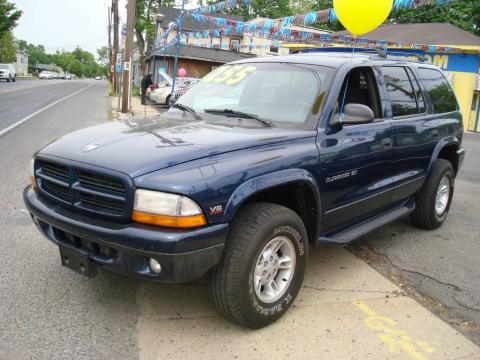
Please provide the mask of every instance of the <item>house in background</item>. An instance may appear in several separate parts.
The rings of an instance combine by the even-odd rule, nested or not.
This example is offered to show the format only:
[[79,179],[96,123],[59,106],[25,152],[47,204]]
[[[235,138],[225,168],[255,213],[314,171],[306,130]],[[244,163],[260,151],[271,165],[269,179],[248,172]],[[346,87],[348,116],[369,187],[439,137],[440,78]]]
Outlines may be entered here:
[[16,72],[17,76],[27,76],[28,74],[28,62],[29,56],[27,51],[25,50],[17,50],[16,55],[16,60],[15,64]]

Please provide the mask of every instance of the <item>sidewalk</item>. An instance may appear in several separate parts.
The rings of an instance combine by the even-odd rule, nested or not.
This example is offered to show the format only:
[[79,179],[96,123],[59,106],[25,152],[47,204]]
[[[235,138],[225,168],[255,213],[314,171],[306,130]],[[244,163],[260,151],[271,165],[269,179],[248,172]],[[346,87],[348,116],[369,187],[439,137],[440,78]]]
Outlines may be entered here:
[[[153,116],[158,115],[167,110],[164,109],[156,105],[141,105],[141,98],[132,96],[131,103],[131,111],[128,113],[121,113],[121,111],[117,111],[118,109],[118,97],[111,97],[111,103],[112,115],[113,119],[118,120],[122,120],[136,118],[141,118]],[[120,106],[121,108],[121,101]]]
[[351,253],[341,248],[318,248],[312,250],[304,284],[294,305],[280,321],[264,329],[252,331],[241,328],[219,317],[209,303],[206,288],[202,285],[161,285],[142,283],[137,293],[137,302],[140,308],[137,326],[140,359],[195,359],[199,360],[232,359],[350,359],[359,360],[412,359],[417,360],[440,359],[480,359],[480,348],[412,299],[403,294],[402,290]]

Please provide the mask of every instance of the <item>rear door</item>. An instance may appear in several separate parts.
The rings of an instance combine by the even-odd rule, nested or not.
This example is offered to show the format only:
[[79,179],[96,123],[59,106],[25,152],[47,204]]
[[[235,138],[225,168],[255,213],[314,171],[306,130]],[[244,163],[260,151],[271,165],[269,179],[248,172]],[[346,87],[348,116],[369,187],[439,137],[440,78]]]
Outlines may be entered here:
[[391,105],[392,132],[393,144],[393,185],[395,189],[391,201],[399,201],[410,196],[420,189],[426,178],[429,165],[434,149],[439,140],[445,136],[445,129],[433,105],[428,101],[429,97],[428,93],[424,91],[421,85],[420,77],[432,78],[439,76],[444,79],[441,73],[433,69],[426,69],[434,73],[423,74],[408,66],[382,66],[386,89],[390,99]]
[[[335,128],[327,126],[325,133],[319,135],[318,139],[321,161],[321,176],[319,183],[323,210],[322,223],[322,232],[336,229],[369,215],[383,208],[389,204],[391,194],[388,187],[388,181],[392,174],[392,143],[390,129],[390,121],[384,117],[384,94],[380,92],[377,83],[380,75],[379,70],[371,67],[357,67],[351,70],[349,80],[339,79],[337,83],[344,84],[338,93],[337,111],[345,96],[345,103],[358,103],[369,107],[374,111],[375,121],[370,123],[353,125],[343,125]],[[345,94],[345,87],[348,83],[348,90]]]

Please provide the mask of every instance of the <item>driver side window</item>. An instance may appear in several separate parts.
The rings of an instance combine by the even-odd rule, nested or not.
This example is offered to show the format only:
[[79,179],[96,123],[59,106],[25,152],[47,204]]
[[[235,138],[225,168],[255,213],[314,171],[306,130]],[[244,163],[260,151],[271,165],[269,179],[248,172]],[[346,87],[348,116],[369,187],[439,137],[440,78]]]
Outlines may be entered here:
[[335,116],[339,115],[343,105],[343,110],[349,104],[357,104],[365,106],[372,110],[375,119],[382,119],[383,117],[382,109],[379,95],[378,86],[373,71],[370,67],[359,67],[351,70],[345,79],[337,101],[337,110]]

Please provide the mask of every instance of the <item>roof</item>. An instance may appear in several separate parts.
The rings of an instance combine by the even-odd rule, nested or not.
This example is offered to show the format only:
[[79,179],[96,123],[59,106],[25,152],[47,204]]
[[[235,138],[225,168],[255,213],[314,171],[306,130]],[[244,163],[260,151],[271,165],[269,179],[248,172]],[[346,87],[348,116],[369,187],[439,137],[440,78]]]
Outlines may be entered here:
[[391,64],[407,63],[412,64],[421,64],[422,67],[434,67],[431,64],[417,61],[401,57],[391,57],[383,58],[375,53],[359,53],[355,54],[342,52],[312,52],[308,53],[304,53],[282,56],[266,57],[262,57],[251,59],[242,60],[237,62],[241,63],[293,63],[300,64],[317,65],[335,68],[339,68],[346,63],[354,62],[363,64],[367,66],[374,64],[390,65]]
[[[193,32],[215,29],[218,27],[214,24],[201,22],[196,21],[193,17],[189,16],[183,16],[183,31],[191,31]],[[162,27],[168,27],[169,22],[176,22],[180,15],[181,9],[166,7],[160,7],[158,12],[163,15],[164,15],[164,19],[162,23]],[[221,14],[215,14],[215,17],[219,17],[221,18],[242,21],[244,17],[231,15]]]
[[[193,46],[180,46],[180,58],[206,61],[218,63],[227,63],[239,60],[244,59],[255,57],[255,55],[246,53],[223,50],[211,48],[205,48]],[[173,57],[175,54],[175,47],[172,47],[167,50],[166,55],[168,57]],[[156,56],[164,56],[164,53],[157,53]]]
[[[467,45],[480,46],[480,37],[468,32],[448,23],[417,23],[413,24],[398,24],[384,25],[366,34],[362,35],[362,37],[373,40],[383,40],[401,42],[422,44],[431,45]],[[348,31],[336,32],[335,35],[349,35]]]

